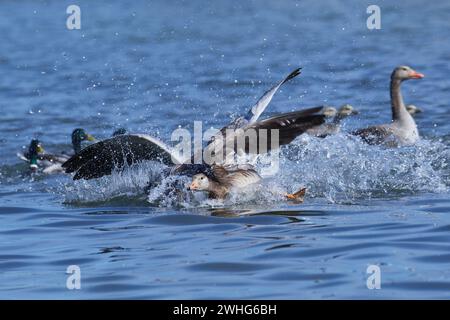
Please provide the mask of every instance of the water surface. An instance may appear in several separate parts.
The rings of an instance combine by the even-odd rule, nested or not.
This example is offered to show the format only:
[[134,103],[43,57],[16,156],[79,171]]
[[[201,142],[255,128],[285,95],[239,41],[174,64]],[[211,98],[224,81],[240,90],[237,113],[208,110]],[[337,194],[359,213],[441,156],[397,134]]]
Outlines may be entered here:
[[[174,1],[139,1],[116,3],[105,1],[78,1],[82,14],[82,29],[70,31],[65,28],[67,1],[3,1],[0,5],[2,38],[0,56],[0,298],[57,298],[234,299],[450,298],[450,188],[449,59],[450,3],[441,1],[431,3],[417,0],[404,2],[378,1],[382,11],[382,30],[367,30],[366,23],[368,1],[246,1],[234,2]],[[303,66],[303,74],[281,89],[266,114],[289,111],[321,104],[339,105],[351,102],[362,114],[345,122],[345,130],[390,120],[388,81],[393,67],[404,63],[427,75],[424,80],[404,83],[403,90],[406,102],[415,104],[426,111],[415,118],[423,140],[415,146],[389,150],[365,145],[342,134],[321,140],[302,136],[281,152],[280,172],[253,193],[234,196],[223,203],[211,202],[196,194],[180,202],[174,194],[165,195],[163,186],[147,195],[142,191],[159,166],[144,164],[120,174],[88,182],[74,182],[67,176],[30,175],[15,154],[23,149],[34,136],[40,138],[48,151],[68,150],[71,130],[81,126],[101,140],[121,125],[133,132],[145,132],[169,142],[172,131],[179,126],[192,129],[194,120],[203,121],[204,128],[223,125],[246,110],[269,87],[297,66]],[[306,185],[309,193],[304,205],[287,203],[272,191],[292,191]],[[67,266],[78,265],[82,271],[81,290],[66,289]],[[368,265],[378,265],[382,271],[381,290],[369,290],[366,285]]]

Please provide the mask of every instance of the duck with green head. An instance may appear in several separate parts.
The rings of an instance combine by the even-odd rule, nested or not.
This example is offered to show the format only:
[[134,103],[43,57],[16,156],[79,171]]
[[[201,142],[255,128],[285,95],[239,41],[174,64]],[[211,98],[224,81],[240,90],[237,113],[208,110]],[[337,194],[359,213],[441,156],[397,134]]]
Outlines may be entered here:
[[72,140],[72,144],[74,152],[74,154],[76,154],[80,152],[82,148],[81,147],[81,143],[84,141],[95,141],[95,138],[91,135],[87,133],[84,129],[80,128],[77,128],[73,130],[71,138]]
[[95,141],[94,137],[86,132],[84,129],[78,128],[73,130],[71,137],[72,139],[73,153],[69,153],[53,154],[45,153],[39,140],[33,139],[30,144],[28,152],[24,154],[18,153],[18,157],[26,162],[30,163],[30,168],[36,172],[39,167],[43,168],[43,173],[59,173],[64,171],[60,165],[65,162],[73,155],[81,151],[82,143],[84,141]]
[[29,166],[32,171],[36,171],[38,168],[38,161],[40,154],[44,154],[44,150],[39,140],[35,139],[32,139],[30,144],[29,147],[27,155],[29,163]]

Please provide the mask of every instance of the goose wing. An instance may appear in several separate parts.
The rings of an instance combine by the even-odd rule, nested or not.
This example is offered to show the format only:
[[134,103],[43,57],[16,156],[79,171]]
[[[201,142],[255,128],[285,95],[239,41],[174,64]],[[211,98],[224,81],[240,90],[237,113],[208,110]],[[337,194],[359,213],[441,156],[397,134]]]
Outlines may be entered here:
[[382,126],[374,126],[362,129],[361,129],[351,132],[352,135],[358,136],[365,142],[372,145],[377,144],[383,144],[387,142],[388,141],[393,139],[393,134],[391,130],[390,131],[388,127]]
[[[319,112],[323,109],[321,107],[314,108],[281,114],[264,120],[251,125],[248,129],[253,129],[259,131],[263,129],[271,130],[275,129],[279,130],[279,145],[283,145],[288,144],[294,140],[298,136],[305,132],[309,129],[321,125],[325,122],[325,116]],[[268,135],[269,143],[270,146],[270,135]]]
[[263,96],[257,101],[255,105],[253,105],[247,114],[244,118],[250,124],[255,123],[271,101],[274,95],[281,86],[285,83],[292,79],[301,74],[301,68],[298,68],[293,71],[281,81],[263,94]]
[[[281,114],[255,123],[238,130],[230,132],[221,139],[217,139],[206,147],[204,151],[204,155],[216,155],[221,151],[224,158],[230,159],[229,152],[239,153],[243,152],[252,154],[256,153],[259,154],[267,152],[271,150],[272,143],[271,139],[272,135],[270,130],[278,129],[278,146],[288,144],[298,136],[310,129],[325,123],[325,116],[321,113],[322,107],[313,108]],[[250,141],[256,145],[251,146],[249,139],[242,139],[241,143],[237,143],[239,139],[246,136],[251,137],[256,135],[256,141]],[[260,146],[265,146],[268,148],[260,149]]]
[[[301,73],[301,68],[297,68],[281,81],[264,93],[262,97],[251,107],[246,116],[242,116],[235,119],[227,125],[220,130],[220,134],[224,135],[227,129],[231,129],[236,130],[236,129],[244,127],[257,121],[260,116],[269,104],[271,101],[274,95],[281,86],[288,81],[294,78]],[[212,143],[213,139],[211,139],[208,144]]]
[[147,160],[159,161],[167,165],[171,165],[174,163],[180,163],[181,161],[166,144],[155,138],[147,135],[139,134],[128,134],[126,135],[118,135],[113,137],[88,146],[65,162],[62,167],[64,168],[66,173],[76,172],[73,180],[82,179],[90,179],[97,178],[110,174],[115,169],[120,169],[127,165],[129,165]]
[[211,169],[214,177],[220,184],[227,185],[237,188],[242,188],[260,181],[261,177],[254,168],[254,167],[249,164],[244,164],[242,165],[225,165],[227,166],[214,165]]

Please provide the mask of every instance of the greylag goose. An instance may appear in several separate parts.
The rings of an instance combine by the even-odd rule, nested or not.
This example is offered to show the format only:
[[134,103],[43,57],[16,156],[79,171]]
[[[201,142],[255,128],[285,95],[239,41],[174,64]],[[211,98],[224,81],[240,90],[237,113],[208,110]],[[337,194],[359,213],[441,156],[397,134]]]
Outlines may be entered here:
[[361,137],[366,142],[370,144],[382,144],[388,146],[394,146],[409,145],[413,144],[419,140],[419,133],[415,122],[412,116],[406,109],[400,89],[402,82],[411,79],[422,79],[424,75],[415,71],[411,67],[405,66],[400,66],[395,68],[391,75],[390,92],[391,97],[392,119],[392,123],[373,126],[355,131],[351,134]]
[[[193,165],[191,161],[192,157],[188,159],[183,159],[170,147],[161,141],[151,136],[140,134],[124,134],[107,139],[91,145],[84,149],[78,154],[69,159],[63,166],[67,173],[75,173],[73,179],[92,179],[111,174],[113,170],[119,170],[128,165],[144,161],[158,161],[169,166],[177,165],[171,169],[173,173],[181,173],[187,171],[195,174],[207,167],[204,163]],[[285,78],[265,93],[250,110],[246,116],[237,119],[220,131],[225,134],[228,129],[239,129],[228,135],[223,139],[213,139],[201,152],[205,151],[210,155],[220,153],[223,147],[228,145],[224,142],[233,141],[243,135],[251,129],[257,132],[260,139],[259,133],[264,130],[279,129],[279,145],[286,144],[292,141],[295,137],[311,127],[322,124],[324,120],[324,115],[319,114],[322,108],[315,108],[288,113],[257,122],[258,118],[270,102],[274,94],[284,83],[300,74],[300,69],[296,69]],[[246,143],[241,150],[233,150],[233,152],[253,152]],[[270,151],[268,150],[257,150],[256,153]]]
[[328,118],[334,118],[330,122],[322,124],[321,126],[314,127],[306,131],[306,133],[312,136],[323,138],[327,136],[339,133],[341,128],[341,122],[346,118],[353,115],[359,114],[359,112],[353,108],[350,104],[345,104],[337,110],[332,107],[324,107],[323,114]]
[[[207,192],[210,199],[225,199],[232,190],[244,188],[250,185],[260,182],[262,179],[253,166],[246,164],[244,165],[222,166],[218,165],[214,165],[204,172],[200,173],[194,175],[188,189],[194,191],[203,191]],[[283,195],[289,200],[293,200],[297,202],[303,202],[303,197],[306,192],[306,188],[303,188],[294,193]]]

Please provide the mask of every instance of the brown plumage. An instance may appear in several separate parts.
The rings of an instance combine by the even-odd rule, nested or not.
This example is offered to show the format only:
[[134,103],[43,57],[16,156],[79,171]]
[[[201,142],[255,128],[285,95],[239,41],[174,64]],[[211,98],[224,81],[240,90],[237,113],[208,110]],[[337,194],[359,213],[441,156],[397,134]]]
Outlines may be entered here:
[[249,185],[259,182],[261,178],[252,165],[246,165],[223,166],[217,165],[213,165],[204,173],[197,174],[192,177],[192,181],[189,187],[190,190],[206,191],[209,193],[209,197],[215,199],[225,199],[231,190],[243,188]]
[[[210,199],[225,199],[232,190],[243,188],[261,181],[261,178],[252,165],[247,164],[245,165],[223,166],[215,165],[211,166],[205,173],[200,173],[193,176],[191,183],[188,189],[194,191],[207,191]],[[296,192],[291,194],[285,194],[286,199],[291,200],[297,203],[302,203],[306,192],[306,188],[303,188]]]

